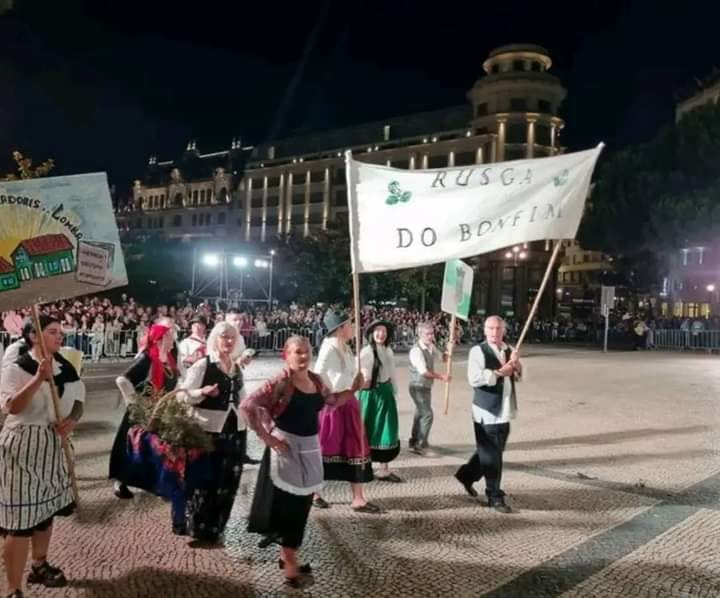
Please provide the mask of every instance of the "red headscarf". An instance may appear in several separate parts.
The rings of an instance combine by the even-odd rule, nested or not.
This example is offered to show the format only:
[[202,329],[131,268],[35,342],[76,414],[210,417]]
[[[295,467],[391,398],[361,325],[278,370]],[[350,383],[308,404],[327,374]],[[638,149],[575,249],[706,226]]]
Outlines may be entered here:
[[166,373],[165,371],[166,365],[173,373],[177,373],[177,365],[174,357],[169,350],[166,356],[166,362],[161,361],[160,356],[160,346],[163,338],[167,332],[171,330],[169,327],[159,324],[153,324],[149,330],[146,341],[146,349],[151,361],[150,378],[153,388],[157,391],[164,391],[164,386]]

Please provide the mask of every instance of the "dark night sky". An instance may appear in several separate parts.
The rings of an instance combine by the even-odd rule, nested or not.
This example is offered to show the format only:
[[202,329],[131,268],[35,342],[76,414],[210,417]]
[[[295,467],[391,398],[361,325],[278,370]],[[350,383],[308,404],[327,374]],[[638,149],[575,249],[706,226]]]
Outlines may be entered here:
[[465,94],[482,72],[482,63],[491,48],[505,43],[532,42],[548,47],[554,59],[553,72],[562,79],[569,93],[561,113],[567,122],[562,143],[577,150],[605,140],[611,149],[649,138],[661,125],[673,121],[674,93],[720,64],[717,3],[698,0],[626,2],[590,0],[567,2],[506,2],[494,9],[489,2],[426,2],[398,0],[359,2],[190,2],[191,8],[179,8],[179,2],[16,0],[14,10],[0,16],[0,166],[11,166],[6,158],[15,147],[36,158],[55,157],[59,173],[107,170],[112,181],[124,186],[141,173],[149,153],[164,159],[175,157],[192,136],[202,152],[225,149],[236,134],[249,144],[299,131],[318,130],[464,103]]

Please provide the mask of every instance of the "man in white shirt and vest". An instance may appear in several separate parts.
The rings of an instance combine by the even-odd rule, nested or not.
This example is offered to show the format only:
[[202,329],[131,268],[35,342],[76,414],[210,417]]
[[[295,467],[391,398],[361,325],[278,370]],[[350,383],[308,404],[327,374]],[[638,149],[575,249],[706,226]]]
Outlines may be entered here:
[[409,445],[411,451],[422,456],[436,456],[428,447],[428,439],[434,416],[431,403],[432,387],[435,379],[448,382],[450,378],[446,374],[436,372],[434,368],[447,358],[446,354],[441,353],[435,345],[434,330],[431,322],[423,322],[417,326],[417,341],[410,351],[409,358],[409,393],[416,407]]
[[515,384],[522,376],[522,367],[516,352],[504,342],[505,322],[500,316],[489,316],[484,323],[485,341],[471,349],[468,359],[468,382],[473,388],[473,400],[472,407],[476,445],[476,451],[465,465],[461,466],[455,475],[468,494],[474,497],[479,495],[472,485],[485,477],[488,506],[501,513],[511,513],[511,508],[505,504],[505,495],[501,488],[503,454],[510,429],[510,420],[514,418],[517,410]]
[[191,335],[180,342],[178,349],[178,360],[180,372],[184,376],[188,369],[197,361],[205,357],[207,352],[206,339],[207,321],[203,316],[197,315],[191,321]]

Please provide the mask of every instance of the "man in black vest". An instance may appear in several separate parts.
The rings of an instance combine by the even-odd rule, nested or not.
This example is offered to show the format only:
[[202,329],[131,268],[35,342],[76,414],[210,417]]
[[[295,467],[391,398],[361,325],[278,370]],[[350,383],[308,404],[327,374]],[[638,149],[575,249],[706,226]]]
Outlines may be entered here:
[[511,508],[505,504],[505,495],[501,488],[503,453],[510,429],[510,419],[514,418],[517,409],[515,383],[523,372],[517,353],[504,343],[505,323],[500,316],[491,316],[486,319],[484,327],[485,341],[471,349],[468,359],[468,380],[473,389],[473,401],[472,408],[477,450],[467,463],[459,468],[455,476],[469,494],[475,498],[479,495],[472,485],[485,476],[488,506],[502,513],[511,513]]

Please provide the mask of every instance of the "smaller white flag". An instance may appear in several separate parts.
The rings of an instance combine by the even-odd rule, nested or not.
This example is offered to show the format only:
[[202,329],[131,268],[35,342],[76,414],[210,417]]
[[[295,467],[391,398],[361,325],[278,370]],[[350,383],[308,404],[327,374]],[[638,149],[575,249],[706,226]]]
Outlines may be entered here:
[[552,157],[430,170],[404,170],[358,162],[347,152],[346,163],[352,262],[353,272],[376,272],[420,266],[486,253],[515,244],[539,240],[574,238],[581,220],[593,170],[603,144],[594,149]]

